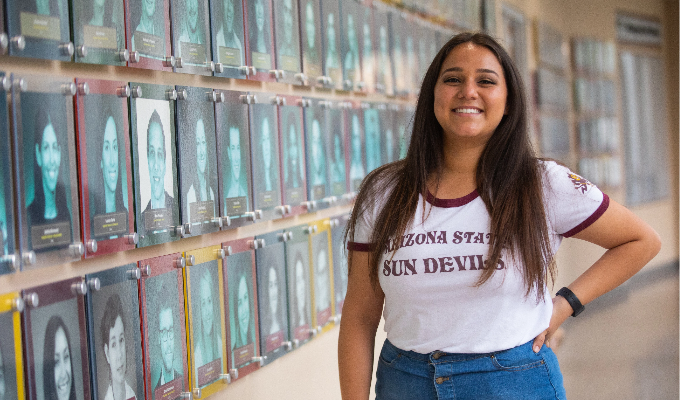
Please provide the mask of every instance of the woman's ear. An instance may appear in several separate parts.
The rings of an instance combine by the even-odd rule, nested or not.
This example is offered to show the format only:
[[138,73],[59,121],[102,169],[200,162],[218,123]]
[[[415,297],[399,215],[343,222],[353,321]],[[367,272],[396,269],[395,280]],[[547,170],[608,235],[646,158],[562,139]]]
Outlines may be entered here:
[[42,162],[41,155],[39,147],[39,144],[36,144],[35,147],[36,161],[39,167],[42,167]]

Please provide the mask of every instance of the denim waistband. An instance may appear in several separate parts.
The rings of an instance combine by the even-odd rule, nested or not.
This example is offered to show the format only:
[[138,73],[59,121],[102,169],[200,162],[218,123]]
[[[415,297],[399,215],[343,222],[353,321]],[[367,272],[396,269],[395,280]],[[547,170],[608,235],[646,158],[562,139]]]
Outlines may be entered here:
[[527,346],[531,347],[532,341],[510,349],[497,351],[486,353],[449,353],[441,351],[435,351],[425,354],[412,351],[403,350],[393,345],[390,341],[386,339],[384,345],[387,348],[402,355],[418,361],[426,362],[430,362],[435,359],[439,362],[450,362],[463,361],[487,357],[497,354],[521,348],[522,347]]

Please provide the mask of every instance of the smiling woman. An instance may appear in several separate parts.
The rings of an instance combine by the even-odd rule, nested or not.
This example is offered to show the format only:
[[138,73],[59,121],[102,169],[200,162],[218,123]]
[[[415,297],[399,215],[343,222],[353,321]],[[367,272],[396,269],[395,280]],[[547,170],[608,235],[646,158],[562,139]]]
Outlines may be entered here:
[[44,347],[43,374],[44,396],[44,400],[76,400],[76,396],[75,385],[73,379],[73,368],[70,342],[68,330],[60,316],[54,316],[48,321],[45,334]]

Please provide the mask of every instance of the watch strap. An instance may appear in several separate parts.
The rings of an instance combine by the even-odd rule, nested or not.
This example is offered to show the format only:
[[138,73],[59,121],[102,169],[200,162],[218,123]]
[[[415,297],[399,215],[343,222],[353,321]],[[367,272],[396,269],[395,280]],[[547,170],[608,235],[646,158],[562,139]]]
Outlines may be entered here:
[[572,316],[575,317],[579,315],[585,308],[582,304],[578,298],[571,290],[566,287],[562,287],[556,294],[564,298],[569,303],[573,310]]

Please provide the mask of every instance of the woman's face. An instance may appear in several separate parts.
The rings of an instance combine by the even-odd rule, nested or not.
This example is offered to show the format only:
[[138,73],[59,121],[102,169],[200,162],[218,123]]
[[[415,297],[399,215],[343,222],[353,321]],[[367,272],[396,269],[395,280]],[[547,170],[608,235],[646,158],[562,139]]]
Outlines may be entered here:
[[240,133],[237,127],[231,127],[229,131],[230,143],[229,145],[228,154],[230,161],[232,176],[234,180],[238,180],[240,176],[241,157],[240,144]]
[[304,309],[306,288],[305,282],[304,271],[304,267],[301,261],[298,260],[295,266],[296,290],[296,298],[298,311],[300,312]]
[[199,119],[196,125],[196,142],[197,164],[198,170],[201,175],[205,173],[207,161],[207,145],[203,120]]
[[110,367],[112,381],[119,384],[124,382],[126,370],[126,356],[125,335],[123,322],[120,314],[116,319],[114,325],[109,332],[109,339],[105,354]]
[[238,287],[237,302],[237,311],[240,329],[240,333],[243,337],[247,334],[249,325],[250,315],[250,305],[247,284],[245,276],[241,276]]
[[264,10],[264,5],[262,1],[263,0],[257,0],[255,4],[255,11],[256,23],[258,31],[262,32],[264,28],[265,21]]
[[466,139],[472,139],[484,144],[488,141],[504,116],[507,98],[507,88],[503,70],[497,57],[487,48],[470,43],[464,43],[453,48],[443,62],[434,91],[434,112],[437,120],[443,129],[445,144],[451,140]]
[[273,320],[278,310],[278,281],[276,272],[275,267],[271,266],[268,272],[268,287],[267,285],[268,292],[270,312]]
[[233,26],[234,16],[235,12],[234,7],[232,0],[225,0],[224,2],[225,16],[224,14],[226,29],[227,32],[232,32],[233,30]]
[[357,158],[361,153],[361,146],[360,127],[360,123],[357,115],[353,115],[352,122],[352,147],[353,153]]
[[149,18],[153,18],[155,10],[155,0],[144,0],[144,7],[143,7],[147,17]]
[[201,291],[200,295],[201,307],[201,313],[203,332],[204,334],[208,335],[212,334],[213,328],[213,318],[214,314],[212,288],[209,279],[202,279],[200,286]]
[[110,192],[115,192],[117,187],[119,170],[119,158],[117,136],[116,126],[113,117],[109,117],[106,123],[104,134],[104,140],[102,150],[101,165],[104,181],[107,188]]
[[55,386],[58,400],[68,400],[70,395],[72,382],[72,375],[70,351],[67,339],[66,334],[63,328],[59,327],[55,333],[54,360],[54,374]]
[[189,27],[191,31],[195,31],[197,26],[198,20],[198,0],[187,0],[186,4],[188,21],[189,23]]
[[315,31],[314,10],[311,1],[306,3],[305,14],[305,22],[307,37],[307,46],[312,49],[315,47]]
[[262,125],[262,136],[261,141],[263,161],[264,163],[265,169],[269,169],[272,163],[271,156],[272,158],[271,149],[271,137],[269,124],[268,119],[265,118]]
[[312,159],[314,164],[314,168],[316,173],[320,174],[321,172],[323,152],[322,147],[322,142],[321,138],[320,125],[318,121],[314,120],[312,124]]
[[61,160],[61,151],[60,146],[57,141],[56,133],[51,122],[44,129],[42,133],[42,141],[37,145],[36,152],[37,163],[42,171],[42,177],[43,183],[48,190],[52,192],[55,191],[58,180],[59,169]]

